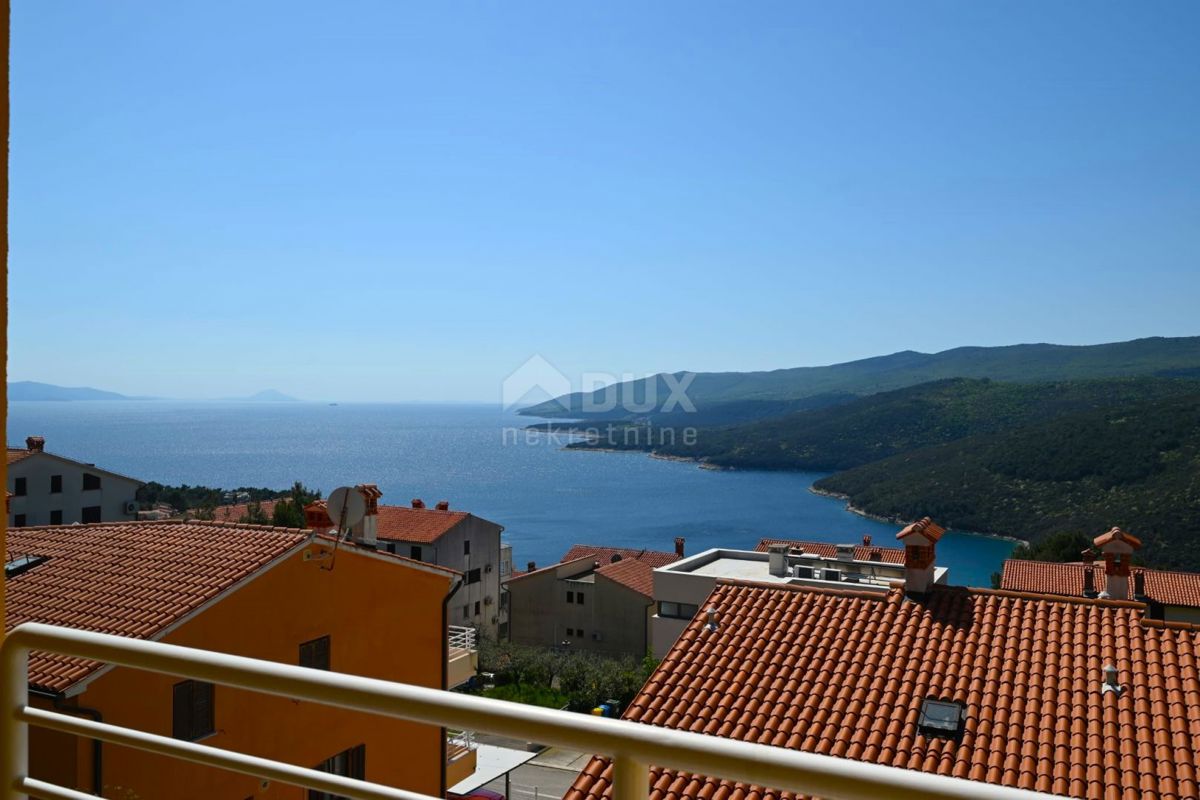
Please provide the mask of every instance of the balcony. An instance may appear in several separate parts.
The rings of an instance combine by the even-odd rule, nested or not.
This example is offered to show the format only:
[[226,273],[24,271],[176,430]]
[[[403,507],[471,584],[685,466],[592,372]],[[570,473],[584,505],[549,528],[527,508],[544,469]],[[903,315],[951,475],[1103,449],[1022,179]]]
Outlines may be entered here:
[[471,680],[477,674],[478,666],[477,633],[474,628],[459,626],[448,626],[448,651],[447,688],[454,688]]
[[452,786],[458,783],[475,771],[477,763],[475,733],[471,731],[457,730],[446,730],[446,737],[447,742],[446,751],[446,785]]
[[647,798],[649,764],[815,795],[832,800],[953,798],[963,800],[1049,800],[1049,795],[895,768],[603,718],[527,706],[439,690],[322,671],[165,644],[31,623],[13,629],[0,647],[0,800],[30,797],[84,800],[91,796],[29,777],[28,734],[31,725],[359,800],[439,800],[432,797],[263,758],[32,707],[28,702],[26,667],[30,650],[39,650],[407,720],[449,729],[482,731],[611,757],[614,763],[612,799]]

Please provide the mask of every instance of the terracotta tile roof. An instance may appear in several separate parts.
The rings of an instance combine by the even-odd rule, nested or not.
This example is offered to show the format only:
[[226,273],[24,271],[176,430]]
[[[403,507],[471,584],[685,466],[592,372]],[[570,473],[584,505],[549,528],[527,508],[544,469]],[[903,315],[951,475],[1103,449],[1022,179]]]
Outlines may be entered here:
[[377,537],[382,540],[427,543],[434,542],[470,516],[467,512],[424,508],[418,509],[402,506],[378,505]]
[[[378,540],[423,543],[433,543],[471,515],[467,512],[388,505],[377,505],[377,536]],[[324,510],[324,500],[306,507],[306,511],[314,511],[332,527]],[[315,506],[319,504],[322,511],[316,512]],[[309,525],[316,525],[310,521]]]
[[10,446],[7,446],[7,463],[11,464],[22,459],[34,454],[37,451],[32,451],[26,448]]
[[[290,529],[211,522],[169,520],[11,529],[8,533],[8,552],[49,557],[47,561],[7,580],[5,630],[23,622],[32,621],[148,639],[306,540],[308,533]],[[34,652],[30,660],[30,682],[39,689],[62,691],[101,666],[95,662]]]
[[653,598],[653,574],[654,568],[650,563],[634,558],[628,558],[613,563],[603,564],[595,573],[633,590],[643,595],[649,600]]
[[1107,532],[1094,539],[1094,545],[1098,548],[1113,541],[1122,541],[1127,543],[1135,549],[1140,549],[1142,545],[1141,540],[1115,526]]
[[935,523],[928,516],[918,521],[911,523],[896,534],[896,540],[903,540],[913,535],[918,534],[926,538],[935,543],[943,536],[946,531]]
[[[1093,591],[1105,590],[1106,580],[1103,563],[1070,562],[1066,563],[1031,561],[1009,558],[1004,564],[1001,576],[1001,589],[1080,597],[1084,594],[1084,576],[1089,569],[1093,574]],[[1200,574],[1157,570],[1133,567],[1130,573],[1144,576],[1145,595],[1149,600],[1167,605],[1193,606],[1200,607]],[[1134,580],[1129,580],[1129,597],[1116,599],[1134,599]]]
[[667,565],[680,559],[676,552],[654,551],[645,549],[604,547],[580,544],[576,544],[570,548],[560,561],[565,562],[591,555],[602,564],[612,563],[614,555],[618,555],[622,559],[635,559],[647,563],[656,568]]
[[[923,602],[908,601],[898,589],[885,595],[829,590],[720,582],[704,604],[718,610],[718,630],[706,631],[702,614],[692,621],[623,716],[629,720],[839,757],[1082,798],[1174,799],[1200,797],[1200,626],[1144,620],[1142,606],[1126,602],[1073,599],[958,587],[936,587]],[[651,800],[701,797],[728,800],[796,795],[654,768],[651,777]],[[925,735],[916,726],[921,703],[930,696],[963,702],[967,715],[961,739]],[[611,790],[611,765],[594,757],[565,796],[566,800],[607,797]],[[1126,689],[1122,696],[1101,692],[1102,666],[1113,662]]]
[[[756,550],[760,552],[767,552],[771,544],[785,544],[792,548],[801,548],[804,552],[814,554],[824,558],[836,558],[837,552],[837,545],[833,543],[802,541],[783,539],[763,538],[757,545]],[[904,550],[899,548],[888,548],[875,545],[860,545],[854,546],[854,559],[899,564],[904,564]]]
[[[214,520],[238,523],[248,516],[251,503],[236,504],[217,506],[214,510]],[[258,503],[267,518],[271,518],[278,500],[263,500]]]

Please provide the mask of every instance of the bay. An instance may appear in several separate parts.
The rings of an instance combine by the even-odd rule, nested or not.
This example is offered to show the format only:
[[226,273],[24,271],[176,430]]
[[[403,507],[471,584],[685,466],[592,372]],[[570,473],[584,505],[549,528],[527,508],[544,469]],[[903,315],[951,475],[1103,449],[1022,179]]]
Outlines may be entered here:
[[[297,479],[326,493],[337,486],[368,482],[379,484],[385,503],[406,504],[416,497],[430,503],[441,500],[504,525],[518,569],[531,560],[543,566],[556,561],[575,543],[671,550],[675,536],[685,537],[688,554],[715,546],[752,549],[762,536],[835,542],[856,541],[869,534],[878,545],[892,545],[899,526],[853,515],[840,500],[815,495],[808,489],[819,473],[702,470],[694,464],[653,459],[637,453],[588,453],[563,450],[567,438],[522,431],[532,420],[482,404],[422,404],[100,401],[96,402],[10,402],[7,441],[19,445],[29,434],[46,436],[47,450],[147,481],[232,488],[241,486],[288,487]],[[949,567],[951,583],[986,586],[1013,548],[1012,541],[952,531],[938,545],[937,563]]]

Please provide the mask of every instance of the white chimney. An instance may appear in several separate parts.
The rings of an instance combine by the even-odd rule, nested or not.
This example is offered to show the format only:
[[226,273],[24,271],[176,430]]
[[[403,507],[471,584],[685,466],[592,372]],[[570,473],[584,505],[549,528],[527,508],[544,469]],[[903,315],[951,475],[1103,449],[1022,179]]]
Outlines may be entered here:
[[363,497],[366,507],[363,519],[352,528],[352,535],[355,541],[367,547],[373,547],[377,546],[378,501],[382,494],[376,484],[361,484],[355,487]]
[[910,524],[897,534],[896,538],[904,543],[905,551],[905,594],[919,596],[926,594],[934,582],[935,558],[935,545],[946,530],[934,523],[928,516],[921,520]]
[[1094,546],[1101,554],[1104,560],[1106,581],[1105,593],[1112,599],[1124,600],[1130,599],[1129,584],[1131,555],[1142,546],[1140,540],[1116,527],[1094,540]]
[[785,544],[770,544],[768,550],[769,574],[774,577],[786,577],[787,573],[787,566],[788,546]]

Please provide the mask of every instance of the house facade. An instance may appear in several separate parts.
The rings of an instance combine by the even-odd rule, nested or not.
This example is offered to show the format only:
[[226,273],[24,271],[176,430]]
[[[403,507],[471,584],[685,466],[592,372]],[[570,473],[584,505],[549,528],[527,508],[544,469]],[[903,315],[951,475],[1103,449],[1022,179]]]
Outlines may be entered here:
[[27,438],[25,448],[11,446],[7,448],[8,523],[13,528],[40,525],[55,525],[133,520],[137,517],[136,493],[142,481],[62,456],[46,452],[44,437],[32,436]]
[[[378,503],[383,494],[375,484],[362,484],[357,487],[368,499],[368,516],[365,524],[372,527],[371,539],[380,550],[421,562],[445,567],[462,573],[462,585],[450,605],[450,624],[475,628],[480,634],[496,639],[502,626],[507,622],[507,610],[501,607],[501,525],[463,511],[451,510],[447,501],[441,501],[430,509],[420,499],[414,499],[408,507]],[[329,531],[333,525],[322,500],[306,506],[307,525],[317,530]]]
[[506,582],[510,612],[509,640],[524,645],[594,652],[599,654],[644,656],[650,648],[650,622],[653,611],[654,566],[676,561],[683,553],[683,539],[678,539],[676,553],[669,552],[577,545],[571,548],[561,562],[541,569],[534,569],[512,577]]
[[[442,613],[459,577],[455,572],[319,536],[308,531],[223,523],[167,521],[20,529],[8,532],[6,627],[33,620],[434,688],[447,686],[447,624]],[[106,722],[436,795],[475,769],[472,754],[451,751],[440,728],[143,672],[35,653],[28,667],[34,703],[103,718]],[[30,743],[32,775],[52,782],[111,797],[234,798],[306,798],[301,789],[118,747],[102,746],[64,734],[34,728]]]

